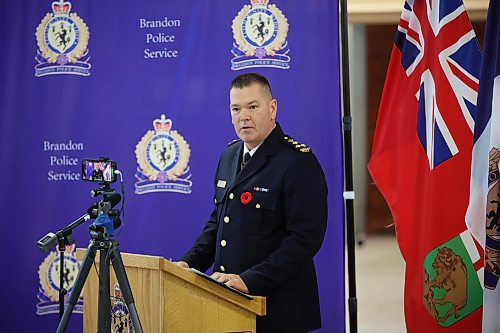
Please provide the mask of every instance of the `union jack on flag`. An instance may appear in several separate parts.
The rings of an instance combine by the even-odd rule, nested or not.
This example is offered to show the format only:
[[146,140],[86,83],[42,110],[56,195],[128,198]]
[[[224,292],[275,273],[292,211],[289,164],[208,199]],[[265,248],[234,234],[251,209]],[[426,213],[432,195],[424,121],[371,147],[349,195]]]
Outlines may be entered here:
[[[430,0],[425,3],[419,1],[415,7],[413,1],[406,1],[398,28],[395,44],[402,53],[401,64],[409,77],[413,76],[421,83],[415,96],[419,103],[417,129],[419,139],[426,153],[430,168],[434,168],[458,153],[458,149],[455,138],[455,132],[448,124],[447,118],[451,116],[448,111],[447,101],[454,98],[468,126],[468,132],[473,133],[478,87],[478,80],[480,68],[480,54],[474,32],[460,0]],[[456,130],[465,130],[460,127]]]
[[474,126],[476,120],[481,54],[473,29],[461,0],[406,0],[398,27],[380,105],[371,157],[368,167],[374,181],[386,200],[393,215],[397,241],[406,264],[405,283],[405,319],[408,333],[421,332],[473,333],[481,331],[482,288],[480,276],[484,263],[481,259],[483,250],[470,234],[465,223],[465,216],[468,204],[470,171]]

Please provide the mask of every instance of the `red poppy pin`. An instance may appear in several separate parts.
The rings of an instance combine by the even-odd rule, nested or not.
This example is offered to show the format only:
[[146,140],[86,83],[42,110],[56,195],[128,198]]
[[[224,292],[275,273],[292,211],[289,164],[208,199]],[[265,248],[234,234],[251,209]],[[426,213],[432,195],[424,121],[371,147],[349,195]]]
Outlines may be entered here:
[[242,203],[244,204],[248,204],[252,199],[252,194],[249,192],[244,192],[243,194],[242,192],[241,199],[240,197]]

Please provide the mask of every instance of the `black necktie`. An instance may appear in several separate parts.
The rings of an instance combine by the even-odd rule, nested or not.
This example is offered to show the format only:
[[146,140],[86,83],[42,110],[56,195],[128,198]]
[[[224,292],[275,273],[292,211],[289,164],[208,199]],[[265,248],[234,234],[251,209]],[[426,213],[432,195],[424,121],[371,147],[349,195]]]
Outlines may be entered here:
[[250,153],[248,152],[247,151],[244,155],[243,161],[243,165],[246,165],[250,159],[251,157]]
[[239,173],[250,159],[251,157],[251,155],[247,151],[244,155],[242,160],[241,163],[238,164],[237,170],[237,174],[239,174]]

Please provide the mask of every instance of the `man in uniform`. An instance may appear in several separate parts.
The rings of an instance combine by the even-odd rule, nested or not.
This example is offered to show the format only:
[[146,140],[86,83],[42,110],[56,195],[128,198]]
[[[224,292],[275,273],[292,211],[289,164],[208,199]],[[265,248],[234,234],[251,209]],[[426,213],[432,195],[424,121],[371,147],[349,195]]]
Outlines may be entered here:
[[213,278],[246,293],[267,297],[267,316],[257,318],[257,332],[307,332],[321,327],[319,300],[315,268],[313,258],[321,246],[325,234],[327,219],[327,187],[323,171],[316,158],[308,147],[285,135],[276,120],[277,101],[273,98],[268,80],[259,74],[249,73],[237,77],[231,82],[230,101],[232,123],[239,140],[231,143],[221,156],[214,181],[215,191],[215,206],[209,220],[194,245],[177,263],[181,267],[192,267],[204,272],[214,263]]

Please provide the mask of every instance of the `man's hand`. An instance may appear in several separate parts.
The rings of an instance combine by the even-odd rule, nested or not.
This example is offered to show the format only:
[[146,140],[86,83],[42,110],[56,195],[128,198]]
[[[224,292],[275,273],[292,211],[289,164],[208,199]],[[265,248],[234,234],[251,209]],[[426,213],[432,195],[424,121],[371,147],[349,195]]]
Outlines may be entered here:
[[174,264],[180,267],[185,268],[189,268],[189,266],[186,262],[182,261],[177,261],[175,262],[171,262]]
[[249,291],[246,285],[239,275],[233,274],[226,274],[218,272],[215,272],[210,276],[214,279],[220,282],[222,282],[231,287],[248,294],[250,292]]

